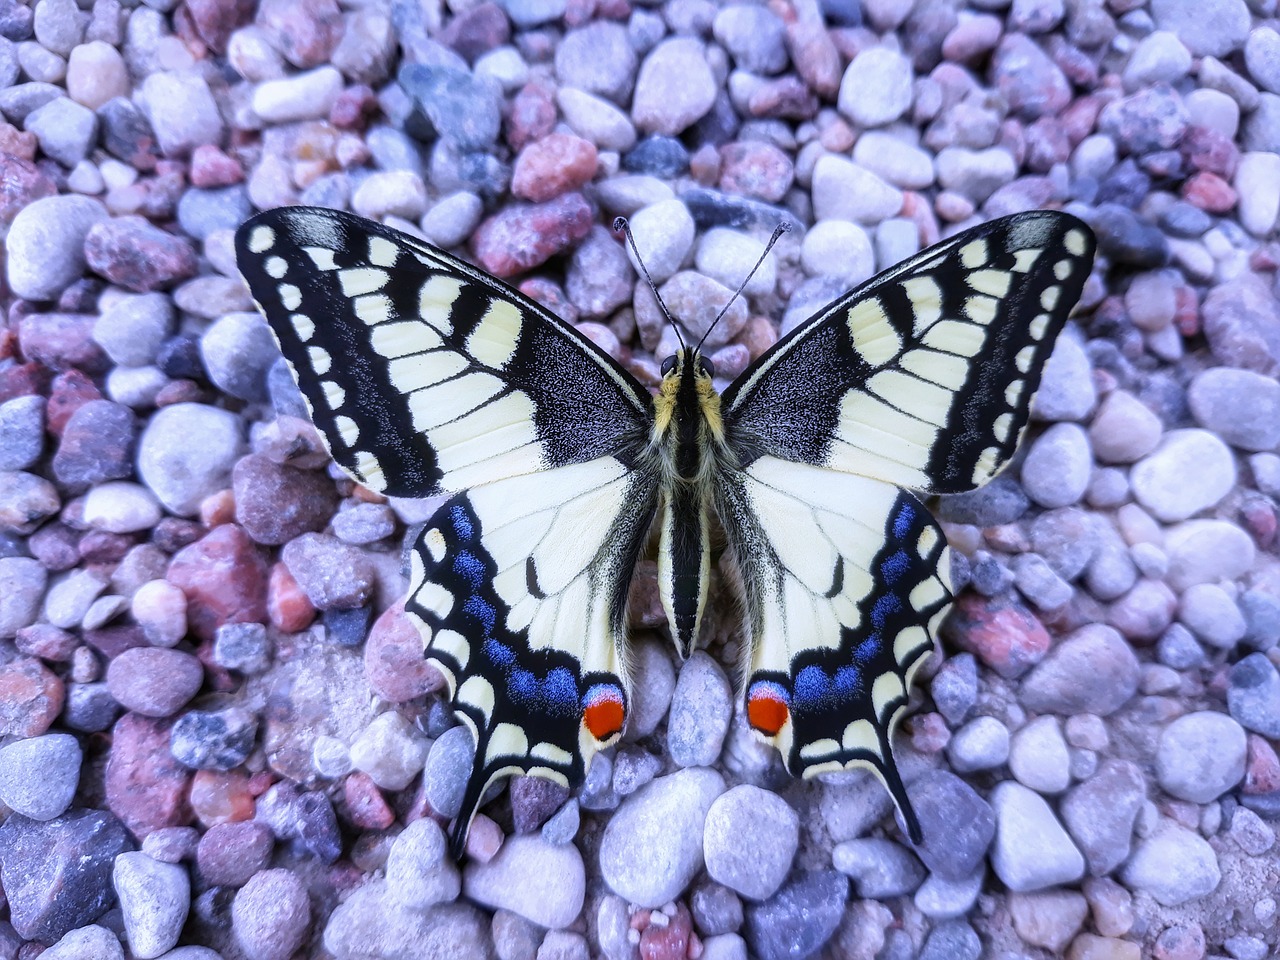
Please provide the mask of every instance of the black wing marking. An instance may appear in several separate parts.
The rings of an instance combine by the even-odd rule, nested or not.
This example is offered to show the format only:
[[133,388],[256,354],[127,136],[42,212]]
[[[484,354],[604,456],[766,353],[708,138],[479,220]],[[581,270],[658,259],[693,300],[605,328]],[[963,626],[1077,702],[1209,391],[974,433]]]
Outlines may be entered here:
[[237,263],[274,333],[336,462],[363,484],[390,495],[419,497],[613,454],[631,465],[648,438],[651,400],[640,384],[587,338],[519,292],[452,255],[385,226],[346,213],[317,208],[292,207],[268,211],[248,220],[236,234]]
[[860,286],[781,340],[732,384],[723,397],[728,442],[744,466],[765,455],[875,477],[913,489],[939,493],[969,491],[993,475],[1011,457],[1025,424],[1044,363],[1089,274],[1095,245],[1091,230],[1077,218],[1061,213],[1046,211],[1007,216],[959,234]]

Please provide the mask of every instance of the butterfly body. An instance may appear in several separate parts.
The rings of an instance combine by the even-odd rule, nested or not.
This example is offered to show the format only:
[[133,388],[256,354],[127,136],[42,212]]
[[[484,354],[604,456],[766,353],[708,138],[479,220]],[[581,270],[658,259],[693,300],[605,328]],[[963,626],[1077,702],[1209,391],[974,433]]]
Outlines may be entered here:
[[623,735],[629,701],[626,606],[633,567],[656,528],[659,591],[678,653],[686,657],[696,645],[710,578],[712,517],[718,518],[743,602],[742,676],[746,717],[797,776],[867,766],[886,783],[916,840],[920,832],[889,744],[950,598],[945,538],[916,494],[969,490],[991,477],[1013,454],[1049,351],[1088,274],[1094,243],[1087,226],[1064,214],[1042,212],[1008,217],[958,235],[854,290],[787,335],[718,395],[711,364],[694,346],[668,358],[655,396],[578,331],[518,292],[444,251],[349,213],[286,207],[255,216],[237,234],[237,259],[338,465],[371,489],[397,496],[452,494],[428,521],[412,549],[407,611],[422,632],[426,655],[446,677],[455,714],[473,733],[477,752],[453,836],[456,851],[490,784],[516,772],[577,784],[594,754]]

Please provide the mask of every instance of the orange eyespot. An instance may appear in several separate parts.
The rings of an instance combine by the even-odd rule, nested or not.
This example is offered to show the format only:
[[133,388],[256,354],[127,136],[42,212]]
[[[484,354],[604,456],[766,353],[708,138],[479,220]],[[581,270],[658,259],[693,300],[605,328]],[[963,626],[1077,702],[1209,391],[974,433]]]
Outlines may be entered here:
[[588,694],[583,712],[583,723],[591,734],[599,741],[606,741],[621,731],[625,720],[625,709],[621,693],[617,688],[606,686],[596,686]]
[[777,736],[789,718],[789,710],[784,693],[773,684],[759,683],[754,685],[747,698],[747,708],[748,720],[752,727],[766,736],[771,737]]

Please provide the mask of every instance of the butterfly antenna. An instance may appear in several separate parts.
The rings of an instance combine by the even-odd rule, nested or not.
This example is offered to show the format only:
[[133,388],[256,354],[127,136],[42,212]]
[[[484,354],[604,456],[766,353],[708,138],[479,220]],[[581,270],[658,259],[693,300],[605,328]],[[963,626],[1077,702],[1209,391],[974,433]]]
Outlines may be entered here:
[[658,305],[667,320],[675,331],[680,343],[681,348],[685,349],[686,345],[678,325],[668,310],[637,249],[629,223],[625,217],[619,215],[613,222],[613,229],[617,232],[623,232],[632,252],[641,273],[651,289]]
[[770,238],[760,256],[734,293],[715,318],[695,348],[695,352],[699,352],[708,335],[721,320],[731,305],[736,301],[759,268],[773,247],[784,233],[789,232],[791,228],[789,222],[783,221],[776,226]]

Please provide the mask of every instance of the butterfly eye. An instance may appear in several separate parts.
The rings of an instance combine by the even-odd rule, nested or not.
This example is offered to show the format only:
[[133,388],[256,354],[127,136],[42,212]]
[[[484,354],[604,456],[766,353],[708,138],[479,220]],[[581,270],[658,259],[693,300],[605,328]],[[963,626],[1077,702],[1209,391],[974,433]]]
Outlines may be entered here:
[[675,369],[677,361],[676,356],[672,355],[663,360],[661,366],[661,373],[665,376],[670,374]]
[[710,359],[704,358],[700,358],[699,368],[701,373],[709,378],[713,378],[715,375],[715,368],[714,364]]

